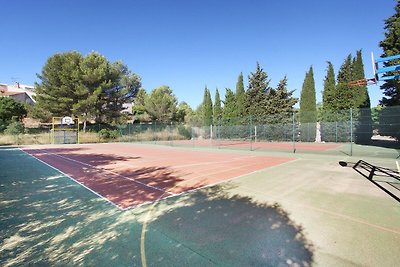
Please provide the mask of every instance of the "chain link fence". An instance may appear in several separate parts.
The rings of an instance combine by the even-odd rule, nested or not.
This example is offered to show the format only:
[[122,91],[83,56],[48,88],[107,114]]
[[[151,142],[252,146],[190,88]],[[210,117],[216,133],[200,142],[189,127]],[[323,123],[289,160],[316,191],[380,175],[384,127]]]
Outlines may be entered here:
[[[163,123],[156,121],[145,123],[129,123],[122,125],[88,124],[84,133],[80,124],[80,143],[110,142],[136,142],[169,145],[174,146],[187,146],[196,147],[213,146],[218,148],[286,152],[309,152],[341,155],[370,154],[382,155],[388,153],[397,157],[399,153],[400,123],[400,106],[370,109],[351,109],[335,111],[323,110],[316,112],[306,112],[282,113],[260,117],[214,118],[211,125],[201,125],[201,123]],[[42,125],[36,128],[26,128],[24,133],[18,136],[18,144],[42,144],[51,143],[48,125]],[[7,138],[4,144],[15,144],[16,136]],[[0,143],[7,137],[0,135]]]

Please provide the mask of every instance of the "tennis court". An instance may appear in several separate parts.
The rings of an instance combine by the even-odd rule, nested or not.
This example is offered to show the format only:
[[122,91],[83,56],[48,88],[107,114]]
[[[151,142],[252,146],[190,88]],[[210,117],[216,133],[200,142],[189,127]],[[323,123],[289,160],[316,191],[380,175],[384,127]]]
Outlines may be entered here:
[[[111,143],[113,144],[51,145],[0,148],[0,235],[0,260],[4,266],[32,265],[103,266],[360,266],[395,266],[398,262],[398,252],[400,248],[400,206],[397,200],[376,185],[381,185],[399,197],[398,159],[374,156],[375,148],[366,148],[371,156],[362,158],[334,155],[257,150],[226,150],[213,147],[177,147],[132,143]],[[338,161],[349,162],[347,167],[339,166]],[[383,177],[386,172],[392,176]]]
[[247,155],[231,153],[227,155],[223,153],[213,152],[176,150],[165,147],[148,147],[113,143],[113,144],[80,145],[39,147],[23,148],[23,151],[67,175],[100,197],[122,209],[126,209],[163,198],[172,196],[203,187],[212,185],[262,169],[290,161],[295,158]]

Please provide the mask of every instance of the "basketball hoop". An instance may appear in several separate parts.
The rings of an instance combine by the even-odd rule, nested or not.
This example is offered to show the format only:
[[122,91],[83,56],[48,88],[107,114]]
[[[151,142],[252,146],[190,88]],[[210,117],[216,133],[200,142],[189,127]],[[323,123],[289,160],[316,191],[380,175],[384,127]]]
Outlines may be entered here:
[[69,125],[74,123],[72,118],[68,116],[64,117],[63,117],[61,121],[61,124],[64,124],[62,125],[67,124],[69,127]]
[[377,84],[377,80],[374,78],[371,78],[367,79],[362,79],[349,82],[348,85],[352,87],[360,86],[371,85]]

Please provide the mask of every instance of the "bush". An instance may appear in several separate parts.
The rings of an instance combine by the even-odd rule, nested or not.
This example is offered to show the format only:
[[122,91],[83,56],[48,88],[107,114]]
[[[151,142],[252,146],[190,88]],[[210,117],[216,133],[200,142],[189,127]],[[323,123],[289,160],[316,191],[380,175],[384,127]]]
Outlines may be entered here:
[[184,126],[183,125],[179,125],[177,128],[178,132],[181,136],[185,137],[185,139],[191,139],[192,137],[191,131]]
[[24,133],[24,127],[22,123],[18,121],[17,121],[9,124],[5,130],[4,133],[10,135],[18,135]]
[[119,131],[117,130],[101,129],[98,133],[100,138],[104,140],[117,139],[119,136]]

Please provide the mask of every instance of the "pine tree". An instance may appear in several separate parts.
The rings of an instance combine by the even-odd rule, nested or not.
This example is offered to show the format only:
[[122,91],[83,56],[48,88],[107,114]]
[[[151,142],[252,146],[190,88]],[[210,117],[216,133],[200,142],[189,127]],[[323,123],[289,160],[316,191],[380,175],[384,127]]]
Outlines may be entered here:
[[268,96],[271,92],[271,88],[269,86],[270,81],[267,74],[260,66],[258,62],[257,63],[256,72],[249,74],[249,82],[248,89],[246,92],[246,114],[252,117],[254,123],[261,123],[265,122],[267,115],[271,113],[271,110],[268,109]]
[[45,65],[42,69],[42,73],[37,77],[42,81],[35,84],[36,92],[36,108],[48,112],[50,116],[64,116],[79,115],[77,114],[73,114],[73,105],[79,101],[79,97],[76,93],[81,85],[81,80],[82,74],[79,66],[80,66],[83,59],[82,55],[77,52],[66,52],[53,55],[47,61]]
[[[397,1],[395,8],[395,14],[391,16],[385,20],[385,39],[381,41],[379,45],[383,50],[382,57],[386,57],[400,54],[400,1]],[[381,87],[385,96],[380,102],[384,106],[389,106],[400,105],[400,80],[398,79],[386,80]],[[389,62],[385,63],[384,66],[395,65],[400,64],[400,60],[396,60]],[[395,74],[399,74],[398,72],[394,73]]]
[[291,122],[293,113],[294,111],[294,105],[298,102],[297,98],[293,97],[294,90],[289,91],[287,88],[287,77],[285,76],[279,83],[277,87],[273,92],[274,92],[274,97],[270,99],[270,105],[274,107],[278,107],[279,108],[277,116],[275,118],[279,119],[278,123],[284,123]]
[[214,125],[218,125],[220,121],[222,114],[222,110],[220,97],[219,93],[218,88],[216,90],[214,104],[213,113]]
[[246,115],[246,93],[244,87],[243,79],[243,75],[244,74],[240,73],[236,85],[236,102],[237,112],[237,116],[242,117]]

